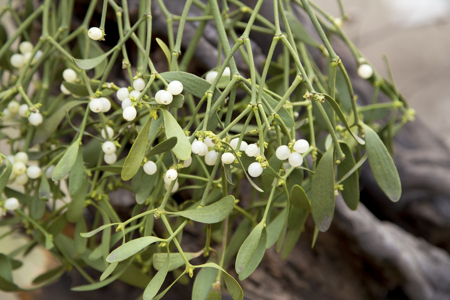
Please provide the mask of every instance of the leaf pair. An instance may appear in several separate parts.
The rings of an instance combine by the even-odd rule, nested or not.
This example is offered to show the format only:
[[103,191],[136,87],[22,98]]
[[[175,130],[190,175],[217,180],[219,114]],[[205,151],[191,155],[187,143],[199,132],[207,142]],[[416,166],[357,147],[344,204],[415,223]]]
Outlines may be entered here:
[[264,255],[266,247],[267,239],[267,232],[265,224],[262,222],[255,227],[247,238],[241,246],[238,253],[236,258],[235,269],[239,275],[239,279],[243,280],[250,276],[257,267],[261,261]]

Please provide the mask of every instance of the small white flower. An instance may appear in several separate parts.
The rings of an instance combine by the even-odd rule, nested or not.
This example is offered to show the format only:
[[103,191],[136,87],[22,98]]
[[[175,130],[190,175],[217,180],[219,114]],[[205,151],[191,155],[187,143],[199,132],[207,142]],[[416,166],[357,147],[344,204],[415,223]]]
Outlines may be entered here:
[[255,162],[251,164],[250,164],[248,168],[248,172],[250,176],[254,177],[258,177],[262,174],[263,170],[260,163],[259,162]]
[[89,103],[89,107],[94,113],[98,113],[102,111],[103,107],[103,105],[102,101],[98,98],[93,98]]
[[103,33],[101,29],[97,27],[91,27],[88,31],[88,36],[93,40],[101,40],[103,37]]
[[26,173],[28,177],[32,179],[36,179],[40,177],[42,172],[40,167],[36,166],[29,166]]
[[133,81],[133,88],[138,91],[142,91],[145,87],[145,81],[141,78],[137,78],[137,79]]
[[12,197],[7,199],[4,204],[4,207],[6,210],[13,211],[19,208],[20,204],[17,198]]
[[123,118],[128,121],[130,121],[134,120],[137,114],[137,112],[135,108],[131,106],[132,107],[127,107],[123,112]]
[[117,150],[117,149],[114,143],[110,141],[108,141],[104,143],[103,142],[102,149],[105,154],[112,154],[116,152]]
[[155,174],[157,171],[157,165],[152,161],[148,161],[148,162],[144,164],[143,169],[146,174],[151,175]]
[[23,54],[32,52],[33,48],[34,48],[33,44],[27,41],[23,41],[25,42],[21,42],[19,46],[19,51]]
[[68,68],[63,71],[62,75],[65,81],[72,83],[73,83],[77,80],[77,76],[76,72],[72,69]]
[[304,139],[301,139],[296,141],[293,147],[294,151],[295,151],[301,154],[305,153],[309,150],[310,146],[308,142]]
[[178,95],[182,93],[183,89],[183,84],[179,81],[175,80],[175,81],[170,82],[167,88],[167,91],[171,93],[173,95]]
[[367,64],[363,64],[361,65],[360,65],[357,71],[358,74],[361,78],[366,79],[370,78],[373,74],[373,70],[371,66]]
[[28,119],[31,125],[35,126],[39,126],[43,121],[43,119],[42,115],[38,112],[34,113],[30,113],[30,117],[29,115]]
[[128,88],[127,88],[123,87],[125,88],[120,88],[116,93],[116,95],[118,99],[118,100],[122,101],[127,98],[128,98],[129,94]]
[[280,146],[279,146],[276,151],[276,155],[279,160],[284,160],[288,159],[291,153],[291,152],[288,146],[284,145]]
[[228,153],[224,153],[221,158],[222,163],[227,164],[231,164],[235,161],[235,157],[232,153],[226,152]]
[[110,154],[106,154],[104,155],[104,159],[105,163],[111,165],[109,164],[113,164],[117,161],[117,157],[116,153],[112,153]]

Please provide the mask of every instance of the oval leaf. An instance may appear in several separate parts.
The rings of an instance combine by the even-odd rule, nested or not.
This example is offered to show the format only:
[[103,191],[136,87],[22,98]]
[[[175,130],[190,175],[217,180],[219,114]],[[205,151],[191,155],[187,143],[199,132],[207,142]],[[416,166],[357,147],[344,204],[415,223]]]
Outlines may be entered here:
[[52,176],[52,180],[55,181],[61,180],[63,178],[68,174],[75,163],[75,162],[77,158],[79,147],[79,140],[75,140],[72,144],[66,151],[56,166],[53,172]]
[[311,196],[311,203],[313,219],[317,227],[323,232],[327,231],[330,226],[334,213],[335,205],[334,182],[334,148],[332,145],[326,152],[319,163],[312,181]]
[[152,300],[154,296],[155,297],[162,285],[166,277],[169,270],[170,260],[170,256],[168,252],[166,255],[166,260],[163,266],[162,267],[152,279],[147,286],[144,292],[143,297],[144,300]]
[[124,260],[135,254],[151,244],[159,241],[163,241],[162,239],[155,237],[144,237],[135,239],[124,244],[119,247],[109,254],[105,261],[111,262],[119,262]]
[[[360,193],[359,188],[359,178],[358,173],[359,172],[355,171],[342,182],[343,186],[343,190],[341,192],[343,198],[348,207],[353,210],[357,209],[359,202]],[[356,163],[352,153],[349,147],[346,143],[341,143],[341,148],[346,158],[338,166],[337,178],[340,179],[355,167]]]
[[148,157],[169,151],[174,148],[177,143],[178,138],[175,136],[174,136],[162,142],[157,145],[146,154],[146,157]]
[[87,70],[94,68],[105,60],[115,49],[116,48],[114,48],[109,51],[108,52],[94,58],[86,59],[75,59],[74,57],[74,61],[75,63],[80,69]]
[[255,253],[259,243],[262,233],[264,227],[264,223],[259,223],[252,231],[241,246],[237,255],[236,259],[235,268],[237,273],[239,274],[243,272],[249,262]]
[[170,214],[181,216],[199,222],[207,224],[211,224],[220,222],[226,218],[230,213],[233,209],[235,204],[235,199],[233,195],[229,195],[214,203],[210,205],[191,210],[182,211]]
[[12,171],[12,164],[7,157],[2,154],[0,154],[2,157],[3,161],[7,162],[6,163],[6,166],[0,176],[0,195],[2,194],[7,184]]
[[394,163],[387,149],[375,131],[365,124],[362,124],[365,132],[366,145],[366,149],[370,166],[375,179],[377,183],[390,200],[395,202],[399,200],[402,192],[400,179]]
[[291,204],[298,209],[302,209],[308,211],[312,210],[311,209],[311,203],[306,193],[301,186],[297,185],[294,185],[291,190],[290,196]]
[[169,48],[161,39],[157,38],[156,37],[156,41],[163,51],[165,55],[168,62],[168,68],[170,71],[171,67],[171,64],[172,54]]
[[148,142],[148,135],[151,122],[152,118],[148,118],[148,119],[144,126],[138,135],[130,150],[124,163],[123,168],[121,174],[121,178],[126,181],[131,179],[138,171],[141,165],[141,163],[144,157]]
[[[209,82],[202,78],[190,73],[178,71],[173,71],[169,72],[165,72],[160,74],[165,80],[170,82],[175,80],[180,81],[183,85],[183,90],[199,98],[202,98],[211,86]],[[216,88],[212,97],[213,101],[217,100],[220,96],[221,92]]]
[[267,238],[266,249],[267,249],[273,246],[277,241],[282,231],[284,225],[287,219],[287,212],[288,212],[287,208],[284,208],[278,215],[267,227]]
[[265,253],[267,240],[267,232],[266,227],[263,227],[261,235],[259,241],[253,255],[246,265],[244,270],[240,273],[239,274],[239,279],[242,280],[246,279],[247,277],[251,275],[258,266],[260,263]]
[[[170,260],[169,271],[175,270],[176,269],[180,267],[185,263],[180,253],[170,253]],[[153,256],[153,266],[156,270],[160,270],[164,265],[165,264],[167,259],[167,255],[164,253],[155,253]],[[184,252],[185,256],[187,259],[189,261],[200,256],[203,252],[204,251],[202,251],[194,253],[190,252]]]
[[176,146],[172,150],[175,155],[181,160],[188,160],[191,155],[191,145],[184,132],[176,120],[168,110],[162,109],[164,120],[165,131],[167,138],[177,137],[177,142]]

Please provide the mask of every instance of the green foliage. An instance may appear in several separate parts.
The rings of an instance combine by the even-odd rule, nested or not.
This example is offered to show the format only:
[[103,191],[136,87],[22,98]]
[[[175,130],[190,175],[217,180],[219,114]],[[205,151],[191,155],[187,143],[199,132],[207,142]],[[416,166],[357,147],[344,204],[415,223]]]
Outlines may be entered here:
[[[244,293],[238,281],[225,271],[234,267],[241,281],[247,279],[260,264],[267,249],[274,246],[284,259],[291,253],[305,228],[310,212],[316,225],[312,243],[332,225],[336,195],[340,192],[349,208],[356,211],[359,203],[359,173],[367,158],[379,186],[393,202],[401,197],[401,183],[391,155],[393,137],[406,122],[413,120],[415,114],[393,83],[376,73],[340,28],[345,15],[335,18],[307,0],[273,1],[274,23],[259,15],[260,0],[251,8],[233,0],[241,9],[224,12],[215,0],[197,6],[205,11],[203,17],[190,15],[192,1],[185,1],[182,16],[176,16],[167,10],[163,1],[156,1],[168,22],[167,43],[153,36],[150,1],[140,5],[139,20],[130,25],[128,12],[113,1],[104,1],[100,30],[106,36],[93,40],[89,31],[92,15],[88,12],[78,29],[70,26],[73,1],[45,1],[38,7],[33,7],[33,1],[26,1],[16,32],[9,36],[4,28],[0,28],[0,102],[1,140],[11,143],[12,158],[0,153],[0,213],[7,211],[7,217],[0,220],[0,226],[22,227],[33,240],[30,247],[11,251],[17,255],[43,244],[62,264],[36,277],[32,283],[42,286],[52,283],[65,272],[75,269],[89,284],[73,287],[72,291],[93,291],[118,280],[142,289],[142,299],[161,299],[176,282],[194,276],[192,300],[220,299],[225,288],[234,300],[243,300]],[[354,60],[374,73],[359,74],[375,86],[374,104],[358,106],[347,70],[327,39],[332,37],[342,39],[354,55]],[[200,41],[207,22],[215,24],[219,40],[217,65],[204,75],[187,73],[194,54],[202,45]],[[0,289],[6,291],[24,290],[14,283],[12,273],[22,262],[0,253]],[[272,41],[263,66],[256,66],[249,37],[251,30],[267,35]],[[193,252],[186,252],[181,244],[185,227],[195,224],[205,229],[205,245]],[[34,20],[42,22],[41,38],[18,68],[13,56],[25,58],[13,45],[28,41]],[[104,28],[107,9],[112,9],[126,21],[116,19],[119,35],[114,47],[100,46],[104,37],[111,43],[110,28]],[[122,198],[124,189],[135,195],[136,202],[129,212],[131,217],[124,221],[111,197]],[[314,38],[287,5],[305,9],[322,41]],[[151,46],[156,42],[166,57],[168,71],[161,73],[155,67]],[[186,22],[198,22],[198,28],[187,49],[180,48]],[[28,156],[28,172],[21,174],[19,151]],[[311,59],[310,47],[319,49],[323,56],[319,64]],[[380,88],[393,102],[377,103]],[[85,270],[87,266],[100,272],[94,280]],[[20,128],[17,138],[11,138],[6,129]],[[244,69],[233,60],[239,54],[247,65]],[[276,151],[281,146],[287,147],[289,159]],[[71,201],[60,207],[55,204],[66,197]],[[308,139],[301,150],[296,143],[302,138]],[[8,15],[13,8],[6,6],[0,17]],[[171,278],[176,278],[163,291],[159,290]],[[97,1],[92,1],[87,11],[93,12]],[[112,72],[118,64],[125,73]],[[155,223],[166,232],[154,232]],[[129,83],[120,88],[113,81]],[[32,164],[41,168],[33,174]],[[173,25],[178,25],[175,37]],[[181,82],[181,92],[176,90]]]

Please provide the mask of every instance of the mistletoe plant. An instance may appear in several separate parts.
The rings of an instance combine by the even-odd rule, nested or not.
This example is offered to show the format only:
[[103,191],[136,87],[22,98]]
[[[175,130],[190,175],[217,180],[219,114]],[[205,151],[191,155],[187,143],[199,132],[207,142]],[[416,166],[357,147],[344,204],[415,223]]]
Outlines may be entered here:
[[[367,158],[379,186],[393,202],[401,197],[400,180],[388,149],[392,150],[392,137],[415,115],[398,91],[392,79],[382,79],[340,28],[346,17],[341,5],[341,18],[333,17],[309,0],[273,0],[274,23],[259,14],[263,0],[250,8],[238,0],[214,1],[186,0],[181,16],[170,13],[162,0],[140,2],[138,21],[131,25],[127,1],[103,0],[100,27],[89,27],[98,1],[91,0],[81,25],[70,31],[75,1],[45,1],[37,8],[29,0],[22,9],[14,9],[10,3],[2,9],[0,17],[11,16],[18,28],[10,37],[0,26],[1,124],[0,138],[9,142],[10,152],[3,155],[0,182],[0,208],[5,215],[0,224],[13,227],[2,238],[18,230],[30,237],[30,243],[0,256],[0,288],[7,291],[25,290],[13,283],[12,270],[21,265],[16,256],[42,244],[61,264],[35,279],[36,289],[52,282],[74,267],[86,279],[87,285],[72,287],[73,291],[89,291],[103,287],[118,279],[143,289],[142,299],[160,299],[181,276],[194,277],[192,300],[219,299],[225,286],[233,299],[244,299],[239,282],[226,271],[233,267],[240,280],[246,279],[260,264],[266,249],[275,245],[284,258],[292,251],[311,212],[315,225],[313,246],[319,232],[326,232],[333,219],[336,195],[341,194],[349,208],[356,210],[359,202],[358,174]],[[359,106],[345,67],[330,43],[330,37],[343,39],[359,65],[358,74],[374,85],[373,105]],[[202,75],[186,72],[200,44],[207,23],[214,25],[218,35],[216,68]],[[127,190],[135,194],[135,204],[128,219],[123,219],[110,201],[111,192]],[[204,226],[204,244],[194,252],[185,252],[182,240],[185,226]],[[266,35],[271,44],[263,66],[255,65],[250,37],[252,31]],[[159,6],[166,18],[168,44],[152,36],[152,7]],[[105,52],[101,42],[110,38],[105,27],[107,11],[113,9],[119,35],[114,47]],[[309,35],[294,13],[304,10],[320,37],[321,43]],[[186,50],[181,48],[185,22],[197,22],[197,29]],[[155,67],[153,53],[156,46],[165,54],[169,71],[160,73]],[[121,64],[129,84],[122,86],[109,81],[115,64]],[[36,43],[30,42],[31,29],[39,19],[43,30]],[[328,64],[324,71],[312,58],[312,52],[321,54]],[[170,271],[176,279],[164,290],[160,290]],[[85,271],[87,267],[100,271],[100,278],[93,278]],[[239,69],[235,59],[239,54],[249,73]],[[393,102],[377,103],[380,90]],[[6,131],[7,127],[19,130],[18,136],[12,139]],[[193,4],[202,15],[189,14]],[[73,226],[73,237],[63,229]],[[128,52],[132,43],[137,53]]]

